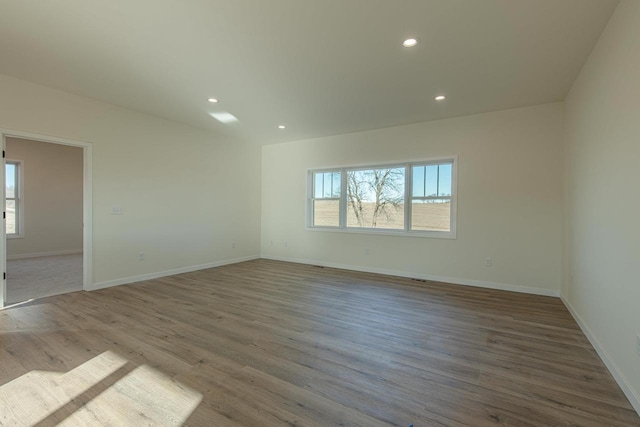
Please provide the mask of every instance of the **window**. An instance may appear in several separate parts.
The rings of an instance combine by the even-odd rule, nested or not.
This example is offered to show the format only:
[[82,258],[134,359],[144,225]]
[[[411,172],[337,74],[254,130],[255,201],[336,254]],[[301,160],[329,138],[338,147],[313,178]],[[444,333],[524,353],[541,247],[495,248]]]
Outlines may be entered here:
[[309,171],[309,206],[308,227],[316,229],[332,229],[336,231],[369,232],[381,232],[451,238],[455,237],[455,178],[456,169],[455,158],[448,158],[402,164]]
[[340,208],[341,186],[341,173],[338,171],[329,171],[325,172],[313,172],[313,189],[312,193],[313,213],[313,218],[312,225],[318,227],[339,227],[340,223]]
[[347,179],[347,227],[404,230],[405,168],[401,167],[382,168],[346,171]]
[[5,223],[7,236],[18,236],[22,234],[22,226],[21,222],[22,214],[21,162],[15,161],[7,161],[5,167],[5,196],[6,194],[5,203],[6,220]]
[[450,231],[451,227],[452,172],[453,167],[452,163],[443,163],[419,165],[412,166],[412,176],[413,182],[411,198],[411,209],[412,215],[411,230],[430,231]]

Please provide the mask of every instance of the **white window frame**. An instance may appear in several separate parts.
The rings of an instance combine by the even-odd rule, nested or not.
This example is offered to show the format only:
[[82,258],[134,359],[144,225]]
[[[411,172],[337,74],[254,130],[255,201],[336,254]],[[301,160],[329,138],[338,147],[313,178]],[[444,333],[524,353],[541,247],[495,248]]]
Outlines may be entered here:
[[[310,171],[308,186],[308,193],[310,200],[311,207],[310,212],[311,217],[307,222],[313,227],[328,229],[336,229],[340,226],[315,226],[314,210],[313,208],[316,200],[338,200],[340,207],[342,203],[342,196],[346,188],[340,168],[335,169],[326,169]],[[315,182],[313,182],[313,177],[315,173],[332,173],[330,174],[340,173],[340,197],[336,198],[332,197],[326,198],[328,197],[315,198]],[[340,218],[339,222],[342,224],[342,216],[341,207],[340,210],[339,214]]]
[[[388,235],[457,239],[457,178],[458,160],[457,155],[450,156],[383,164],[359,165],[340,167],[315,168],[307,170],[307,194],[306,229],[310,231],[320,231],[382,235]],[[347,171],[360,170],[386,169],[389,168],[405,168],[404,209],[404,229],[394,229],[347,227],[346,222],[348,205],[347,196]],[[413,197],[412,184],[413,186],[412,171],[413,166],[425,166],[445,163],[451,163],[452,167],[450,204],[450,231],[420,230],[411,230],[412,209],[412,199],[426,199],[430,197]],[[339,226],[314,226],[314,185],[313,180],[314,174],[323,172],[341,172],[341,190],[339,202]],[[443,199],[448,197],[434,197],[438,199]]]
[[[7,159],[5,162],[5,176],[6,174],[6,165],[11,164],[15,165],[17,170],[16,179],[16,184],[17,190],[14,198],[9,198],[5,196],[5,200],[10,199],[16,200],[16,233],[6,233],[7,240],[8,239],[24,238],[24,178],[24,165],[22,160],[17,160]],[[6,205],[2,209],[6,211]],[[5,213],[6,218],[6,212]]]

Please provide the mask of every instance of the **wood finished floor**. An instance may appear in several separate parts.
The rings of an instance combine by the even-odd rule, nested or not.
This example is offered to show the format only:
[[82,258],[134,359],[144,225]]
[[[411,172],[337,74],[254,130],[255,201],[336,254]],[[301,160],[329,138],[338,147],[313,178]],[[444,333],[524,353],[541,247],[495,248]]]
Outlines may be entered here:
[[79,292],[47,298],[0,312],[0,425],[111,425],[278,426],[283,425],[406,426],[640,426],[640,420],[559,299],[376,275],[264,260],[258,260],[87,293]]

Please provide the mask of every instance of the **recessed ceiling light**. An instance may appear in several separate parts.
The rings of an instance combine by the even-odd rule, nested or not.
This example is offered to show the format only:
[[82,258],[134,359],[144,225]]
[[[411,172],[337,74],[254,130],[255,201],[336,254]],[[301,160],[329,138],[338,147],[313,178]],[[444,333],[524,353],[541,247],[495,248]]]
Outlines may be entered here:
[[284,125],[278,125],[278,129],[284,129],[287,127]]
[[434,98],[437,101],[442,101],[446,99],[446,96],[442,95],[439,95]]
[[213,103],[217,103],[220,101],[216,98],[208,98],[208,102]]
[[211,116],[215,119],[222,123],[229,123],[238,121],[238,118],[227,112],[217,112],[215,113],[210,113]]
[[409,38],[404,41],[403,44],[404,47],[413,47],[417,45],[418,44],[418,40],[415,38]]

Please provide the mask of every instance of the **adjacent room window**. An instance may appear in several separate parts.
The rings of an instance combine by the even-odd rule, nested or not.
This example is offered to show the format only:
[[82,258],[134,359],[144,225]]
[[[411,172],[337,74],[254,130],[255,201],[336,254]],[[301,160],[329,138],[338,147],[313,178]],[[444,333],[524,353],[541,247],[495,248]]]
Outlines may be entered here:
[[8,237],[21,235],[22,227],[21,221],[22,215],[22,195],[21,170],[22,164],[18,161],[6,161],[5,168],[5,196],[5,206],[6,218],[5,223],[6,229],[6,233]]
[[455,238],[455,228],[456,198],[455,191],[456,167],[455,158],[446,158],[400,164],[309,171],[309,214],[307,222],[310,228],[360,232],[377,232]]

